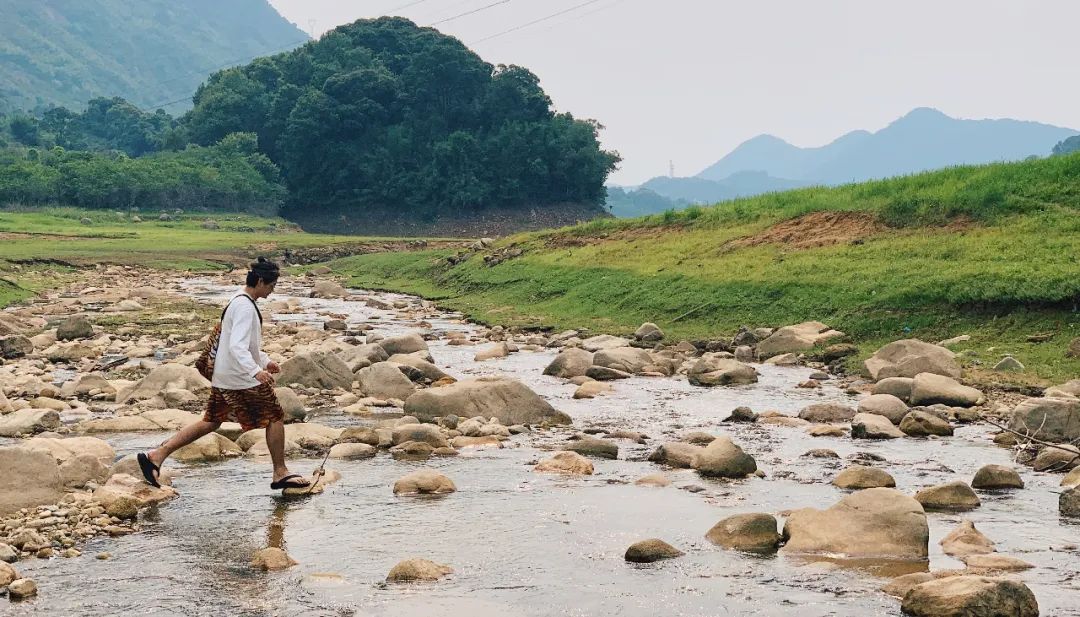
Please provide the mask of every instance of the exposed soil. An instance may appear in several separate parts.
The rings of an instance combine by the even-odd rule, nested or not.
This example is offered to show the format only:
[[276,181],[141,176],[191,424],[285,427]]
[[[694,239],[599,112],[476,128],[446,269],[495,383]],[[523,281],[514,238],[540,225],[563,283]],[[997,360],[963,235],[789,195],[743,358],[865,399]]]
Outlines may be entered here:
[[764,244],[780,244],[798,249],[828,246],[862,240],[885,231],[887,226],[871,214],[863,212],[846,212],[824,211],[812,213],[778,223],[752,236],[733,241],[731,245],[737,247],[757,246]]

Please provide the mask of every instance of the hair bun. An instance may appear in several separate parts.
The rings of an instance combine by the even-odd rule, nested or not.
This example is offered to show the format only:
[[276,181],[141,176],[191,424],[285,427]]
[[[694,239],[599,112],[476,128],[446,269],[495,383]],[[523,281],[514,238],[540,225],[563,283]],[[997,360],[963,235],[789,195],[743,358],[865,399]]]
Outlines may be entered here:
[[266,257],[260,256],[257,259],[257,263],[267,263]]

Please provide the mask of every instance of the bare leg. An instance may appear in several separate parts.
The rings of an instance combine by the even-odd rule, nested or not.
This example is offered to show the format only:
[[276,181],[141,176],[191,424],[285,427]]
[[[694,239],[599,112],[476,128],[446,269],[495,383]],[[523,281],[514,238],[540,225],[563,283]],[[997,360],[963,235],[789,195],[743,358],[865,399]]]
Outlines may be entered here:
[[279,420],[268,424],[266,428],[266,441],[273,465],[273,474],[272,478],[275,482],[288,475],[289,471],[285,463],[284,449],[285,441],[284,425],[283,421]]
[[147,455],[154,464],[159,466],[176,450],[195,441],[200,438],[218,429],[221,423],[200,420],[185,427],[155,449],[148,451]]

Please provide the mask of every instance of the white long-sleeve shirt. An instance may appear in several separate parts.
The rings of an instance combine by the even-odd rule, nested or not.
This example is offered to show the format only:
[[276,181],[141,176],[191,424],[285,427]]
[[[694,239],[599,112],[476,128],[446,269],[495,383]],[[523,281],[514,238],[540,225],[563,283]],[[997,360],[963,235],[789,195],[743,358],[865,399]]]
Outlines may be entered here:
[[261,324],[254,302],[242,292],[232,299],[223,316],[218,347],[214,361],[214,371],[211,383],[213,387],[232,390],[240,390],[252,388],[261,385],[254,376],[266,367],[270,360],[268,356],[261,351]]

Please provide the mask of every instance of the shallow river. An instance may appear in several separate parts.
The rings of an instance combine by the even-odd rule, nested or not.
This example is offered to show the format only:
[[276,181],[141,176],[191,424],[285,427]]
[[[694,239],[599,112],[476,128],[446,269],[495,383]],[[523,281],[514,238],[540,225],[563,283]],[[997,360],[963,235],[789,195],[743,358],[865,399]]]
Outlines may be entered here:
[[[714,547],[703,536],[716,521],[736,513],[830,506],[844,494],[828,482],[858,452],[877,453],[904,492],[957,479],[968,481],[984,463],[1010,464],[1010,451],[993,446],[985,427],[967,426],[950,439],[874,441],[809,437],[801,428],[720,423],[738,405],[793,414],[812,401],[850,400],[835,386],[816,391],[794,389],[811,371],[760,365],[761,381],[755,386],[707,389],[690,386],[684,378],[637,378],[616,382],[614,394],[590,400],[572,400],[574,387],[540,373],[555,351],[517,353],[500,360],[474,363],[475,347],[451,347],[438,340],[430,345],[437,364],[456,377],[503,373],[518,378],[575,419],[575,427],[611,426],[642,431],[652,438],[647,446],[621,440],[619,460],[594,460],[595,476],[569,479],[534,473],[531,467],[569,432],[515,436],[505,449],[474,451],[421,463],[395,461],[384,452],[374,459],[330,462],[344,477],[323,494],[304,501],[283,501],[268,489],[268,462],[246,458],[208,465],[167,464],[176,472],[180,498],[149,511],[140,534],[92,541],[79,559],[25,560],[16,566],[39,583],[40,598],[23,604],[0,603],[0,614],[97,615],[353,615],[481,617],[492,616],[684,616],[753,615],[776,617],[899,615],[899,602],[877,590],[887,580],[867,571],[830,568],[782,556],[752,557]],[[1055,492],[1060,476],[1020,469],[1028,488],[1009,494],[981,493],[982,507],[963,515],[930,513],[932,570],[964,567],[941,552],[938,541],[966,517],[997,544],[998,552],[1028,560],[1038,567],[1019,575],[1035,592],[1044,616],[1080,615],[1080,554],[1061,547],[1080,542],[1080,527],[1059,519]],[[706,480],[689,471],[667,471],[675,485],[665,488],[635,487],[634,479],[661,469],[643,460],[659,442],[691,430],[730,433],[769,476],[741,481]],[[372,309],[359,302],[308,299],[302,287],[283,285],[278,294],[296,293],[307,313],[275,318],[320,323],[325,312],[348,314],[348,323],[370,323],[387,335],[416,329],[391,311]],[[424,465],[451,477],[459,492],[440,498],[395,498],[390,489],[395,478]],[[434,584],[387,586],[382,581],[395,562],[419,556],[452,566],[455,574]],[[687,552],[687,556],[647,566],[629,565],[621,558],[628,545],[649,537],[659,537]],[[248,565],[252,552],[269,545],[285,548],[300,564],[280,573],[256,573]],[[162,441],[164,433],[102,435],[123,455]],[[195,280],[184,285],[189,293],[219,304],[231,290]],[[426,319],[436,331],[473,329],[453,314]],[[372,423],[370,419],[325,414],[311,419],[340,426]],[[841,461],[799,457],[811,448],[830,448],[841,454]],[[309,472],[319,459],[293,460],[293,471]],[[93,559],[100,550],[114,554],[108,561]],[[691,485],[705,487],[697,494],[680,488]],[[388,301],[405,297],[380,293]]]

